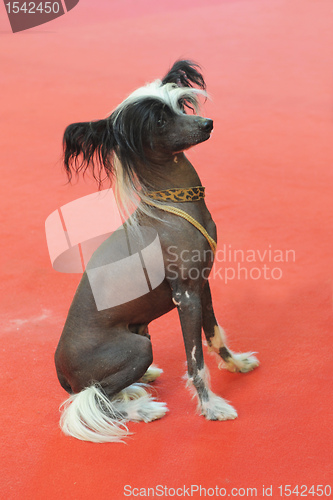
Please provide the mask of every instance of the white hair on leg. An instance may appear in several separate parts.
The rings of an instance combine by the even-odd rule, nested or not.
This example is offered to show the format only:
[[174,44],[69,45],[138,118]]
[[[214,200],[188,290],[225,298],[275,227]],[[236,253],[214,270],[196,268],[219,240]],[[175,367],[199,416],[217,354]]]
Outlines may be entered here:
[[145,383],[143,384],[149,383],[154,381],[159,377],[160,377],[163,372],[163,370],[152,364],[148,369],[145,374],[141,377],[140,382]]
[[205,416],[207,420],[220,420],[218,421],[231,420],[237,418],[237,411],[224,399],[216,395],[211,391],[209,389],[209,397],[208,401],[203,402],[201,408],[201,414]]
[[[213,354],[218,355],[219,369],[224,368],[231,372],[240,372],[245,373],[251,371],[260,365],[259,360],[254,356],[255,352],[235,353],[226,346],[226,336],[225,332],[221,326],[217,325],[214,328],[214,336],[210,340],[208,350]],[[221,350],[224,350],[224,357],[221,361]]]
[[[197,375],[194,378],[190,377],[186,374],[187,383],[186,384],[193,394],[193,397],[198,397],[198,412],[208,420],[217,420],[221,421],[234,419],[238,416],[236,410],[224,399],[213,393],[210,388],[210,377],[208,369],[205,365],[204,368],[198,371]],[[203,386],[199,390],[195,387],[199,385]]]
[[165,403],[157,402],[145,389],[143,384],[133,384],[120,392],[110,400],[104,393],[100,386],[96,384],[83,390],[79,393],[70,396],[60,407],[62,413],[60,421],[60,426],[65,434],[81,440],[98,443],[109,442],[124,442],[123,439],[131,434],[126,426],[126,422],[131,421],[140,421],[149,422],[164,416],[167,411]]
[[221,362],[227,370],[231,372],[237,372],[246,373],[258,367],[260,363],[258,359],[254,356],[255,352],[235,353],[229,350],[229,351],[232,356],[228,362]]
[[148,394],[144,387],[144,384],[136,383],[128,387],[122,391],[111,401],[117,404],[117,410],[126,414],[125,421],[132,421],[136,422],[143,421],[147,423],[163,417],[168,410],[166,404],[161,402],[157,402],[155,398]]

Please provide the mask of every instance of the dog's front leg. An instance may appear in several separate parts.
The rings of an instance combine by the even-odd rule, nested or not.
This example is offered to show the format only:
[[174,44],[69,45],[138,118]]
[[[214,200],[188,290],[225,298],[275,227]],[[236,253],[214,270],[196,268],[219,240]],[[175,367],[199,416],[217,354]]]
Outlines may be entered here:
[[237,414],[233,407],[229,405],[226,401],[216,395],[210,390],[209,381],[209,375],[204,363],[201,334],[202,324],[202,304],[199,290],[187,290],[180,287],[173,291],[173,300],[177,307],[180,319],[184,341],[187,360],[188,372],[188,386],[194,389],[194,393],[198,398],[199,405],[198,406],[200,413],[210,420],[225,420],[237,418]]
[[259,362],[253,352],[239,353],[235,353],[228,348],[226,344],[226,338],[225,333],[222,327],[218,325],[214,313],[209,283],[208,280],[204,287],[202,298],[202,322],[203,328],[207,341],[209,351],[218,355],[220,359],[219,368],[225,368],[232,372],[240,372],[245,373],[250,371],[259,366]]

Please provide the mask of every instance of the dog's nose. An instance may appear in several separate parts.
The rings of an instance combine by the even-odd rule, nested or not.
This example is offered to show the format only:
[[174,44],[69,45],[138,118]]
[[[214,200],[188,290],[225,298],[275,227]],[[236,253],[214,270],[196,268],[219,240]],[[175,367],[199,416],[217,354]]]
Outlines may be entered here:
[[212,131],[213,127],[213,120],[209,119],[204,119],[202,126],[203,130],[208,132]]

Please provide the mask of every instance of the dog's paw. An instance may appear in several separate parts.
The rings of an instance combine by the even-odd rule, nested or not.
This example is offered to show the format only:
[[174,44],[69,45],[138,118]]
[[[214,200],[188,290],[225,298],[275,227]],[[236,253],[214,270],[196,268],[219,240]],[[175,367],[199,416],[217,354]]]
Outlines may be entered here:
[[256,357],[253,352],[249,352],[245,353],[232,353],[232,357],[231,357],[226,361],[222,362],[219,367],[224,368],[231,372],[237,372],[246,373],[254,369],[260,365],[259,361]]
[[156,399],[149,393],[147,391],[143,383],[136,383],[126,388],[116,395],[112,401],[118,416],[120,415],[124,422],[132,421],[137,422],[141,421],[148,422],[161,418],[165,415],[168,409],[165,403],[156,401]]
[[140,380],[140,382],[145,383],[149,383],[155,381],[163,372],[163,370],[154,365],[151,365],[143,376]]
[[223,399],[211,393],[209,397],[208,401],[202,402],[201,407],[201,414],[205,416],[209,420],[220,420],[218,421],[231,420],[237,418],[237,413],[235,409]]
[[136,421],[143,421],[147,423],[161,418],[167,413],[168,409],[165,402],[158,402],[150,398],[137,412],[137,416]]

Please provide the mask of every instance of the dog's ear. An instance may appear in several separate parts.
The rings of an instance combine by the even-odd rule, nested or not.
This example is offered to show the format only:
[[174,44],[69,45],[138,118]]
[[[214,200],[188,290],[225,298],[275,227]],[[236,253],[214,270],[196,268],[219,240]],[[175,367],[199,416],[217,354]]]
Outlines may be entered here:
[[106,175],[110,180],[114,174],[111,158],[115,145],[111,122],[108,118],[100,121],[75,123],[68,126],[65,131],[63,139],[64,161],[64,165],[69,181],[71,181],[73,172],[77,174],[81,172],[84,174],[89,168],[94,178],[100,187]]
[[199,65],[191,61],[185,60],[180,60],[175,62],[171,69],[167,73],[162,80],[162,84],[170,83],[174,83],[181,87],[191,87],[196,86],[204,90],[206,89],[206,85],[203,77],[201,73],[201,69]]

